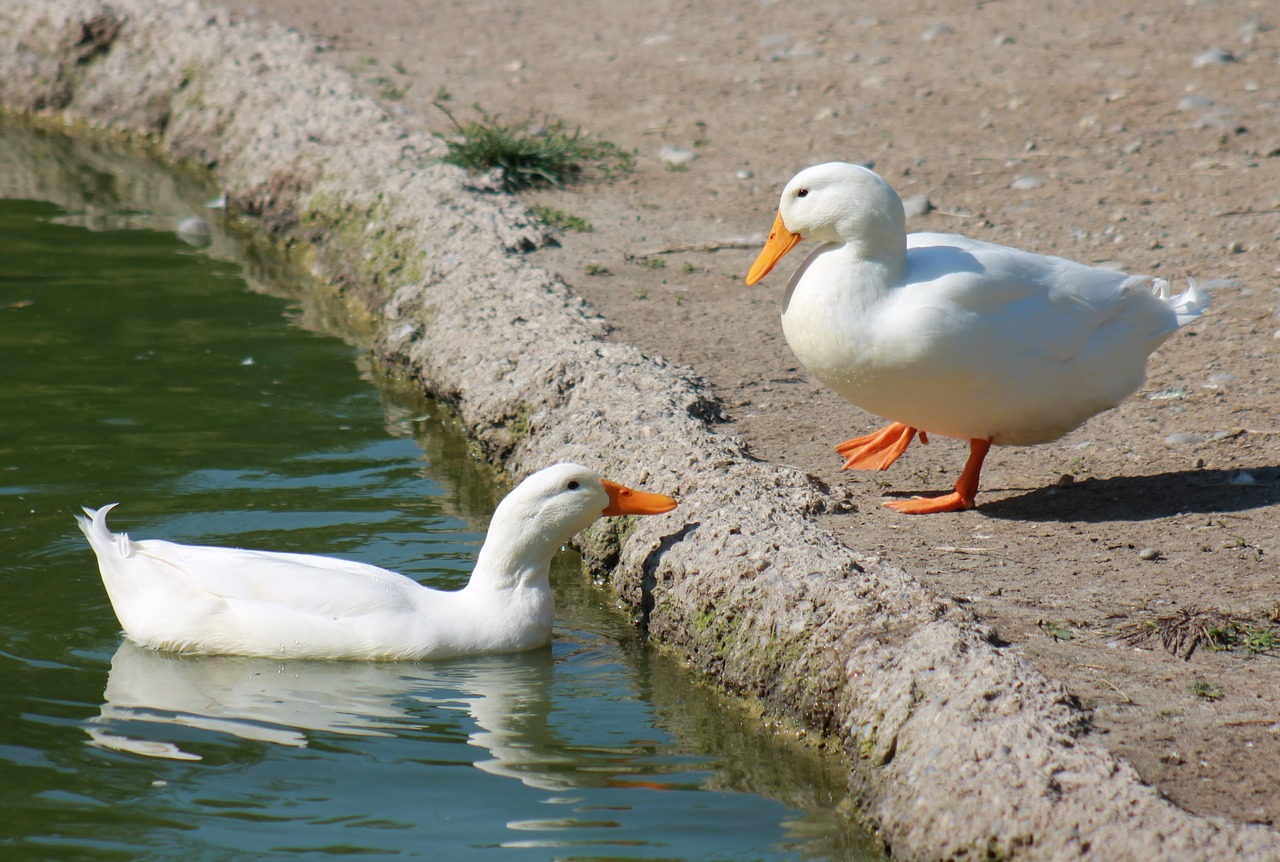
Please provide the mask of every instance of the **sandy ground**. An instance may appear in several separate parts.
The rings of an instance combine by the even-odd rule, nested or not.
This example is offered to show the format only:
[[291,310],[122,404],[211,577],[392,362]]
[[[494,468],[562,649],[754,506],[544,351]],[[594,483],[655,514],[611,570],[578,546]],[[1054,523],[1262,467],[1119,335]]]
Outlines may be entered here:
[[[1275,655],[1200,648],[1187,660],[1151,642],[1135,648],[1121,639],[1128,626],[1194,608],[1217,608],[1259,622],[1280,607],[1280,397],[1277,393],[1280,203],[1280,15],[1268,3],[1137,1],[1120,6],[1011,0],[952,6],[923,2],[812,3],[607,4],[567,0],[553,4],[384,0],[348,5],[307,0],[230,3],[248,17],[269,17],[326,40],[331,54],[412,125],[445,133],[449,122],[430,102],[443,97],[462,119],[475,103],[507,120],[555,117],[637,152],[638,170],[620,181],[526,194],[527,203],[558,208],[590,221],[593,231],[565,233],[560,246],[531,253],[605,313],[616,339],[691,366],[712,383],[727,409],[723,433],[740,436],[759,458],[809,471],[854,501],[853,512],[823,518],[851,546],[901,566],[996,628],[1003,640],[1082,699],[1107,744],[1169,798],[1195,812],[1275,825],[1280,819],[1280,666]],[[1137,272],[1215,281],[1213,310],[1152,357],[1147,384],[1132,399],[1053,444],[991,453],[976,511],[911,519],[879,506],[885,496],[948,489],[964,461],[964,444],[936,438],[878,476],[843,473],[831,445],[884,424],[821,388],[794,359],[781,335],[777,309],[792,259],[755,289],[741,281],[772,219],[782,183],[807,164],[834,159],[870,163],[906,197],[926,195],[935,210],[912,220],[910,229],[954,232]],[[697,157],[676,169],[662,158],[665,146]]]

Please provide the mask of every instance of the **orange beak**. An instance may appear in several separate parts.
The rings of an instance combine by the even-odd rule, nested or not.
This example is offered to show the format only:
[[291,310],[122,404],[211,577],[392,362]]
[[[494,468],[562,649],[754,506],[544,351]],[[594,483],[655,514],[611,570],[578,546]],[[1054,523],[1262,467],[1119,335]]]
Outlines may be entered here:
[[779,212],[774,222],[766,244],[751,267],[746,278],[746,284],[751,287],[771,271],[775,264],[801,240],[801,236],[787,229]]
[[677,501],[670,497],[659,494],[636,491],[603,478],[602,482],[611,503],[602,511],[604,516],[633,515],[646,515],[661,514],[673,510],[677,505]]

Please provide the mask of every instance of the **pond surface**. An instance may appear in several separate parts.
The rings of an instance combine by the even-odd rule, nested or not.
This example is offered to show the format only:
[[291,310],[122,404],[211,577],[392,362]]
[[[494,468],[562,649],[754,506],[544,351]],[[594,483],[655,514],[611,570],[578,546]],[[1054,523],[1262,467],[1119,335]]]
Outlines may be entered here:
[[[112,528],[143,538],[331,554],[393,568],[439,588],[464,584],[499,492],[488,470],[470,458],[448,415],[367,371],[361,350],[321,331],[336,314],[317,304],[278,266],[227,234],[201,183],[157,170],[126,149],[0,126],[0,195],[30,197],[0,201],[0,370],[0,549],[0,855],[5,859],[233,860],[395,856],[436,859],[880,859],[848,818],[843,764],[776,733],[695,681],[677,662],[644,646],[606,592],[583,580],[575,557],[563,553],[552,575],[559,611],[553,646],[527,654],[431,664],[285,662],[224,657],[183,657],[141,649],[123,640],[73,512],[115,501]],[[187,223],[184,242],[173,228],[194,215],[210,225],[207,237]]]

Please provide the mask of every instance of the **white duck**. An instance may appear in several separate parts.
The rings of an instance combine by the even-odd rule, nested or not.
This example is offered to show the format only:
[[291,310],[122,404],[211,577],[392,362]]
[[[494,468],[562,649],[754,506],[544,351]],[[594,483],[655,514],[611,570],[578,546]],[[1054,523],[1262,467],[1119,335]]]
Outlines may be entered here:
[[397,573],[366,564],[313,555],[182,545],[160,540],[136,541],[108,530],[106,517],[113,504],[76,517],[97,556],[104,584],[119,621],[130,639],[144,646],[188,653],[218,653],[277,658],[410,660],[524,651],[550,642],[555,604],[549,585],[550,560],[563,544],[602,516],[660,514],[677,506],[671,497],[635,491],[612,482],[577,464],[558,464],[530,475],[498,504],[468,584],[458,591],[433,590]]
[[881,177],[864,167],[831,162],[804,169],[785,186],[769,240],[748,273],[747,285],[755,284],[802,238],[823,242],[803,261],[788,283],[782,315],[783,332],[797,357],[824,383],[864,410],[894,420],[887,428],[835,447],[846,458],[845,469],[887,469],[918,433],[923,444],[930,433],[970,440],[970,455],[953,494],[889,502],[887,506],[911,514],[962,510],[974,506],[982,463],[991,445],[1028,445],[1052,441],[1133,393],[1143,382],[1147,357],[1178,328],[1199,316],[1209,299],[1192,281],[1187,292],[1173,297],[1165,280],[1135,276],[954,235],[905,232],[905,216],[899,196]]

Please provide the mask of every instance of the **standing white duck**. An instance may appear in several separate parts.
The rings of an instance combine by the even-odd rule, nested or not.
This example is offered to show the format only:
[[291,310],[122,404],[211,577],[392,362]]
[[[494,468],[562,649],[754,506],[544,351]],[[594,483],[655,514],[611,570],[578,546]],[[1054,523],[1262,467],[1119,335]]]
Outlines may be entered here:
[[550,560],[563,544],[602,516],[661,514],[678,505],[668,496],[636,491],[603,479],[590,469],[574,464],[558,464],[530,475],[498,504],[468,584],[458,591],[432,590],[403,575],[363,563],[311,555],[183,545],[159,540],[136,541],[108,530],[105,517],[114,504],[76,517],[98,559],[102,578],[117,617],[129,638],[143,646],[189,653],[230,654],[277,658],[412,660],[529,650],[550,642],[555,606],[549,583]]
[[787,184],[767,243],[748,273],[747,285],[755,284],[801,239],[822,241],[790,278],[782,311],[783,334],[796,355],[822,382],[864,410],[894,420],[886,429],[837,445],[848,469],[887,469],[919,433],[922,444],[930,433],[970,440],[970,456],[952,494],[886,503],[900,512],[915,514],[961,510],[973,507],[982,463],[991,445],[1031,445],[1054,440],[1133,393],[1143,382],[1147,357],[1178,328],[1199,316],[1209,301],[1192,280],[1186,293],[1173,297],[1165,280],[1125,274],[954,235],[906,232],[904,210],[898,194],[876,173],[853,164],[827,163],[804,169]]

